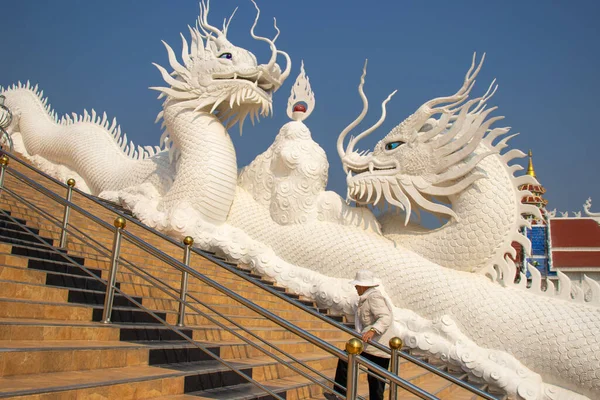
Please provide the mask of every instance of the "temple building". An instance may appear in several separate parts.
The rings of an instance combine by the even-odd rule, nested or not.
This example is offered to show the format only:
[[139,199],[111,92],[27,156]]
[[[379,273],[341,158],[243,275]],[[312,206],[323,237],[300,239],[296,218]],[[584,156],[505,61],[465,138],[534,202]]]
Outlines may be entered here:
[[[517,251],[517,264],[523,270],[526,262],[536,267],[540,272],[543,278],[549,278],[558,288],[558,281],[557,270],[568,276],[571,280],[581,284],[585,276],[600,282],[600,217],[590,212],[591,199],[584,206],[585,217],[579,211],[571,218],[566,212],[557,218],[555,211],[551,212],[546,209],[548,202],[543,196],[546,192],[545,188],[540,184],[527,184],[519,186],[519,190],[527,190],[531,192],[531,196],[525,196],[521,202],[535,206],[541,209],[542,220],[532,215],[526,216],[531,222],[531,228],[526,228],[526,234],[532,245],[532,250],[529,256],[525,257],[520,245],[514,244]],[[527,174],[537,179],[533,164],[532,153],[530,149]],[[526,277],[531,278],[528,271]]]

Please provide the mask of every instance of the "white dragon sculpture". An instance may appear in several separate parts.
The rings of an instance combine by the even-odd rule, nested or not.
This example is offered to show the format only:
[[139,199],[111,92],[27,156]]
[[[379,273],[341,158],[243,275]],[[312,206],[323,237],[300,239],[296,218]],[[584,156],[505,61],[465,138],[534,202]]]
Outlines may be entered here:
[[[520,204],[523,195],[515,186],[531,179],[512,176],[520,167],[507,165],[507,161],[525,155],[515,149],[501,155],[508,137],[495,144],[491,143],[508,129],[488,129],[495,120],[484,107],[493,92],[466,102],[481,64],[469,70],[463,86],[455,95],[426,103],[385,137],[370,154],[354,152],[357,141],[374,131],[385,118],[386,99],[380,121],[344,146],[345,137],[367,113],[367,100],[363,92],[364,72],[359,91],[364,103],[363,114],[340,135],[337,147],[348,175],[348,197],[360,204],[385,202],[406,211],[403,217],[383,213],[380,223],[368,207],[352,207],[335,193],[325,191],[329,163],[323,150],[313,140],[304,122],[314,107],[314,98],[303,69],[293,88],[287,111],[292,120],[281,129],[272,146],[238,174],[235,153],[226,128],[272,110],[272,95],[290,74],[290,56],[275,47],[275,41],[253,34],[260,15],[259,7],[250,35],[271,46],[270,62],[259,66],[253,54],[230,43],[226,36],[231,17],[220,30],[208,23],[209,5],[202,2],[197,27],[190,28],[191,44],[183,36],[182,65],[165,43],[173,73],[157,65],[168,87],[155,88],[165,99],[160,116],[166,127],[160,148],[133,146],[114,121],[93,112],[58,118],[41,93],[27,82],[1,91],[13,116],[8,130],[16,150],[59,179],[75,177],[81,190],[123,202],[145,223],[176,236],[191,235],[200,247],[219,251],[336,311],[350,313],[357,296],[348,281],[358,269],[370,266],[382,281],[395,306],[395,330],[408,346],[427,351],[504,390],[513,397],[527,399],[599,398],[600,394],[600,312],[596,304],[571,301],[570,285],[564,284],[557,296],[552,289],[542,293],[534,267],[531,289],[522,278],[519,284],[512,283],[517,271],[507,256],[512,240],[530,246],[518,229],[526,224],[521,213],[537,214],[537,210]],[[427,233],[407,224],[412,210],[421,208],[451,217],[443,227]],[[596,303],[600,293],[600,285],[589,281]],[[276,63],[278,55],[287,59],[284,72]]]

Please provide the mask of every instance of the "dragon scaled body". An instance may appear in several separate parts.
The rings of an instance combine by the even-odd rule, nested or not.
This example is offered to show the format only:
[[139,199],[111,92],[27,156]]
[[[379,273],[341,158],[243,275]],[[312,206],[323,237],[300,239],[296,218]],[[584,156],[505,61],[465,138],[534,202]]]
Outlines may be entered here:
[[[380,222],[368,207],[351,207],[335,193],[325,191],[329,166],[324,152],[313,140],[304,122],[314,107],[314,96],[303,72],[294,85],[287,112],[293,121],[283,127],[272,145],[237,176],[236,154],[226,129],[248,117],[271,113],[272,96],[290,73],[289,56],[275,47],[275,40],[256,36],[252,27],[251,36],[270,45],[271,56],[267,64],[258,65],[252,53],[232,45],[226,38],[228,20],[220,30],[207,23],[208,4],[202,4],[198,27],[191,29],[191,44],[184,39],[180,64],[170,46],[166,45],[172,72],[158,67],[168,86],[157,88],[164,99],[162,117],[166,127],[159,153],[153,148],[132,146],[115,124],[93,113],[58,119],[37,89],[23,84],[2,91],[13,117],[8,129],[17,149],[57,178],[76,177],[93,193],[119,200],[147,224],[174,235],[190,235],[201,248],[217,250],[268,275],[289,288],[339,312],[351,313],[357,296],[348,282],[357,270],[370,265],[395,305],[395,331],[408,345],[431,353],[502,389],[515,398],[538,399],[600,397],[600,315],[597,307],[557,298],[533,289],[523,290],[510,284],[513,265],[505,257],[512,239],[528,245],[517,229],[524,224],[520,214],[535,212],[521,207],[514,168],[505,163],[521,153],[513,150],[501,155],[506,139],[491,143],[507,129],[492,128],[485,105],[492,92],[475,100],[465,101],[480,67],[472,67],[457,95],[430,101],[390,133],[370,155],[353,151],[357,141],[374,131],[380,123],[352,139],[345,150],[343,140],[360,118],[341,134],[337,147],[348,173],[349,196],[358,203],[385,202],[408,211],[421,208],[446,215],[451,221],[434,232],[404,230],[408,217],[385,216]],[[472,238],[488,231],[478,223],[480,208],[486,207],[491,239],[483,245]],[[465,247],[469,239],[485,250],[451,258],[438,254]],[[279,54],[288,60],[283,72],[275,62]],[[464,271],[480,271],[504,283],[504,287],[481,274]]]

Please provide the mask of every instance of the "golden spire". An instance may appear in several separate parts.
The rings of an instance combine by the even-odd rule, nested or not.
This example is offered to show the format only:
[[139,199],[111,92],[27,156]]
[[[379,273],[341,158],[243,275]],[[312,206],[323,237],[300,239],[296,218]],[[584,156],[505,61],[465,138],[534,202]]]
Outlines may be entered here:
[[531,148],[528,153],[529,159],[528,168],[526,174],[535,178],[536,178],[536,176],[533,165],[532,158],[532,153]]

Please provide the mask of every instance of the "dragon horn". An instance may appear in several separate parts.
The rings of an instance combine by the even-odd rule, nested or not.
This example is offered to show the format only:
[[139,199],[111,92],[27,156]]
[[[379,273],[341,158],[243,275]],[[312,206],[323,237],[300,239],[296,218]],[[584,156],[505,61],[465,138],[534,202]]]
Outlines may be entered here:
[[[481,68],[485,59],[485,52],[476,68],[475,67],[476,54],[474,52],[471,66],[467,72],[462,86],[454,95],[436,98],[428,101],[419,107],[416,112],[406,119],[412,119],[411,126],[416,128],[417,130],[432,116],[439,113],[443,113],[447,112],[451,113],[455,113],[461,108],[460,104],[466,100],[475,83],[475,79]],[[436,107],[437,105],[449,103],[442,107]]]
[[386,105],[396,93],[398,90],[394,90],[393,92],[389,94],[387,98],[383,101],[381,106],[382,108],[382,113],[380,119],[372,126],[368,129],[364,131],[350,141],[348,147],[346,151],[347,154],[352,153],[356,144],[360,140],[367,136],[375,130],[385,121],[386,115]]
[[485,52],[483,55],[477,67],[474,72],[476,58],[476,54],[474,52],[471,65],[465,76],[463,84],[459,90],[452,96],[436,98],[428,101],[421,108],[425,110],[429,109],[433,112],[442,111],[434,107],[444,103],[451,103],[444,107],[447,109],[456,106],[465,100],[473,87],[476,77],[480,71],[485,59]]
[[200,14],[198,20],[200,26],[208,38],[209,36],[208,31],[215,34],[217,38],[225,36],[224,32],[213,26],[208,23],[208,17],[210,5],[210,0],[202,0],[200,3]]
[[289,75],[291,71],[291,67],[292,65],[291,60],[289,56],[286,52],[279,50],[277,50],[277,53],[283,55],[286,60],[286,68],[281,74],[279,78],[279,82],[282,84]]
[[266,67],[269,70],[271,70],[275,64],[278,52],[276,47],[274,43],[279,34],[279,29],[277,28],[276,21],[274,23],[277,33],[274,40],[271,40],[267,38],[255,35],[254,30],[258,22],[260,15],[260,10],[258,6],[254,0],[251,0],[255,7],[257,12],[255,19],[250,31],[251,35],[253,39],[265,42],[269,44],[272,53],[269,61]]
[[[286,66],[285,70],[281,73],[279,80],[281,84],[285,81],[289,75],[291,71],[291,67],[292,65],[291,60],[289,56],[286,52],[279,50],[277,50],[277,53],[283,55],[286,60]],[[280,33],[280,31],[276,23],[276,18],[274,18],[274,26],[277,32],[276,36],[273,39],[273,43],[275,42],[278,37]]]
[[222,31],[225,36],[227,35],[227,32],[230,24],[234,16],[238,9],[238,7],[236,7],[233,12],[229,18],[230,19],[225,18],[223,25],[223,29]]
[[355,137],[350,139],[349,144],[344,152],[343,143],[348,133],[358,125],[362,121],[368,110],[368,101],[364,91],[364,85],[366,73],[367,61],[369,60],[365,60],[365,64],[363,68],[363,73],[360,80],[359,89],[359,93],[363,102],[363,109],[360,115],[349,125],[344,129],[338,138],[337,145],[338,153],[343,162],[344,156],[353,152],[355,147],[359,140],[360,140],[367,136],[379,127],[384,121],[386,117],[386,105],[397,91],[392,92],[382,103],[382,114],[379,120],[372,126]]
[[367,66],[368,60],[365,60],[365,62],[358,89],[359,94],[363,102],[363,109],[359,116],[341,132],[338,138],[337,143],[337,150],[341,160],[343,161],[344,156],[348,153],[344,151],[343,145],[345,138],[349,132],[357,126],[362,121],[368,110],[368,100],[364,92],[364,86]]

